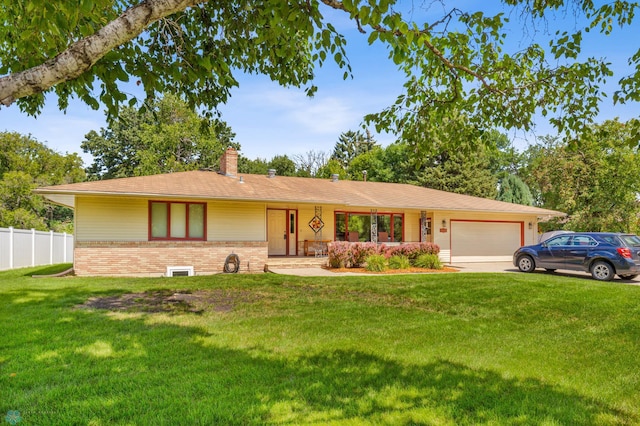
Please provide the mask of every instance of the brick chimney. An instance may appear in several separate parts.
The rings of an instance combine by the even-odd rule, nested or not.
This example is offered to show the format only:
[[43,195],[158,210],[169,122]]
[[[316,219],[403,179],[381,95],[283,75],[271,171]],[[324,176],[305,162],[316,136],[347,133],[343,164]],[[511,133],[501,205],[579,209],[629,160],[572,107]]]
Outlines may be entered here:
[[225,150],[220,160],[220,174],[227,176],[235,177],[237,174],[238,159],[238,155],[237,151],[233,148],[230,147]]

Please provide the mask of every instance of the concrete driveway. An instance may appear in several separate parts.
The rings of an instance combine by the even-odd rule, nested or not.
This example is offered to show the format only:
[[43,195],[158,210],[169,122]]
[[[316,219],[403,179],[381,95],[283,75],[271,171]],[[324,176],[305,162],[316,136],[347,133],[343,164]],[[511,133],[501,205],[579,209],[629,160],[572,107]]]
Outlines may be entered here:
[[518,268],[514,266],[512,262],[485,262],[483,263],[463,263],[448,265],[459,270],[461,272],[518,272]]

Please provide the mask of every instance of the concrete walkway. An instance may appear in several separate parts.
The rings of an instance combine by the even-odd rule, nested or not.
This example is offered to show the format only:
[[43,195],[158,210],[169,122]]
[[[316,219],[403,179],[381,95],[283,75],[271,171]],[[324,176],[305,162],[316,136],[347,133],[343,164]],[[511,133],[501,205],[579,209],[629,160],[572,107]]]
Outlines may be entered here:
[[[445,265],[459,270],[459,272],[517,272],[517,268],[510,262],[493,262],[491,263],[462,263],[454,265]],[[285,275],[308,276],[344,276],[367,275],[372,275],[352,272],[335,272],[319,267],[309,267],[307,268],[281,268],[271,269],[271,272]]]

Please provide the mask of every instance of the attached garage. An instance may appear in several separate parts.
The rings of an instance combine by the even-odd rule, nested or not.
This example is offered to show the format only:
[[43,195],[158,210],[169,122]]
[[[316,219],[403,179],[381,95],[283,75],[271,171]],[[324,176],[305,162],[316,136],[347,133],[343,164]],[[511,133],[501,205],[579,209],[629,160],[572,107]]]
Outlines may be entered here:
[[450,236],[451,264],[466,262],[510,261],[515,250],[524,245],[524,222],[456,220],[452,218]]

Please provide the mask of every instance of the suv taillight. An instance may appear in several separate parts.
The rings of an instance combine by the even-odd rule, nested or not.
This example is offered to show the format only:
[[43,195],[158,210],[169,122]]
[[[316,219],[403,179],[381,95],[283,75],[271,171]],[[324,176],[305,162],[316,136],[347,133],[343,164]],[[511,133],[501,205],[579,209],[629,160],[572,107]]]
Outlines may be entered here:
[[617,252],[624,258],[632,259],[632,254],[630,249],[629,248],[619,247],[621,248],[617,248]]

